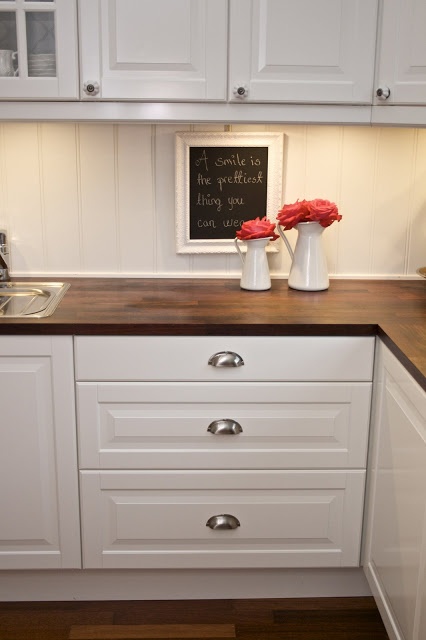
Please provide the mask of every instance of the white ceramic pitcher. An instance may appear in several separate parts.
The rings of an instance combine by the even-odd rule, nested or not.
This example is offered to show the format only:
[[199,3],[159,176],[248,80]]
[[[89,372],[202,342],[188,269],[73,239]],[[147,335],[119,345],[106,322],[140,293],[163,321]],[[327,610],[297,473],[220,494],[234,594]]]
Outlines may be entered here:
[[0,49],[0,76],[3,77],[17,76],[19,70],[15,70],[13,62],[17,57],[17,52],[15,51],[4,49]]
[[263,238],[248,240],[244,240],[247,250],[245,256],[238,245],[238,239],[235,237],[234,242],[242,262],[243,268],[240,283],[240,288],[248,290],[267,290],[271,288],[271,282],[266,251],[266,247],[269,242],[270,238]]
[[288,286],[294,289],[309,291],[315,291],[328,289],[329,285],[329,279],[326,259],[322,243],[322,235],[324,228],[317,222],[301,222],[294,227],[298,232],[294,253],[291,246],[280,225],[278,225],[278,230],[289,252],[292,259],[292,263],[288,280]]

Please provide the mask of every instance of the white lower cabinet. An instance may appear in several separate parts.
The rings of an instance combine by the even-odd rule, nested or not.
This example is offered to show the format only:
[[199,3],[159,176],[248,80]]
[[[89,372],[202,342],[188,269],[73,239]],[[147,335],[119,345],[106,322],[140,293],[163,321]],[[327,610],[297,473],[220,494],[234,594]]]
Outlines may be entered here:
[[81,564],[78,494],[78,483],[72,337],[16,336],[0,336],[0,406],[1,418],[0,443],[0,569],[40,569],[79,568]]
[[366,575],[376,599],[391,640],[423,640],[426,636],[426,402],[426,394],[383,343],[379,343],[376,360],[375,387],[372,420],[374,438],[371,446],[372,450],[369,474],[369,499],[364,556],[364,564]]
[[75,337],[83,558],[84,568],[192,568],[359,567],[374,344],[374,338],[284,337]]

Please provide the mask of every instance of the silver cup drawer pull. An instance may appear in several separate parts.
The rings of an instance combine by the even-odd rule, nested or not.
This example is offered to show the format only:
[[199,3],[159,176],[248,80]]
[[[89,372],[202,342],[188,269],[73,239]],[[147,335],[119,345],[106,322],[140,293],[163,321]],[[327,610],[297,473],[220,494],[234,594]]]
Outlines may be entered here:
[[237,435],[243,432],[241,425],[236,421],[232,419],[219,419],[219,420],[212,421],[206,430],[214,435]]
[[213,530],[230,530],[238,528],[240,524],[239,520],[235,516],[228,514],[219,514],[221,515],[216,515],[209,518],[205,525]]
[[208,364],[215,367],[239,367],[244,365],[244,361],[242,357],[238,354],[234,352],[228,351],[223,351],[214,354],[208,359]]

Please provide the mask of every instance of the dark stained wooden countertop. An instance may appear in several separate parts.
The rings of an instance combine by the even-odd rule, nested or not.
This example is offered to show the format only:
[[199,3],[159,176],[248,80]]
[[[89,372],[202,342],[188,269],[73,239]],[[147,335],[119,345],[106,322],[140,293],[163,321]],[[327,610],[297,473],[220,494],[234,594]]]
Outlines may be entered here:
[[[379,335],[419,383],[426,390],[426,280],[331,280],[329,289],[321,292],[305,292],[288,289],[287,280],[273,280],[270,291],[260,292],[240,290],[239,279],[70,278],[64,278],[72,285],[52,316],[42,319],[14,319],[0,318],[0,335],[48,334],[87,335],[346,335]],[[35,277],[28,282],[42,280]]]

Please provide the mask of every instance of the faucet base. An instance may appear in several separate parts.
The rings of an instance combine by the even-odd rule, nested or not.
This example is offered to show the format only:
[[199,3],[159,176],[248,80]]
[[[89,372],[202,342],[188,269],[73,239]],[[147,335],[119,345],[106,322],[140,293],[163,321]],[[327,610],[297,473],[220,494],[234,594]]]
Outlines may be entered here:
[[8,267],[8,263],[5,258],[9,253],[7,242],[7,235],[5,230],[0,229],[0,282],[10,282],[10,276]]
[[0,285],[1,287],[3,283],[7,283],[10,282],[10,277],[9,272],[7,268],[0,268]]

